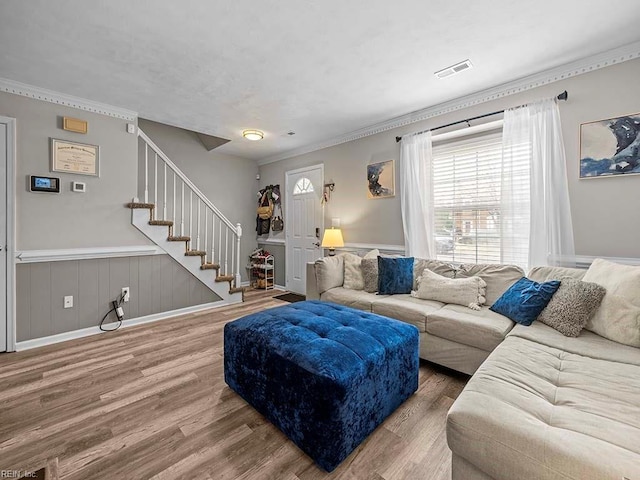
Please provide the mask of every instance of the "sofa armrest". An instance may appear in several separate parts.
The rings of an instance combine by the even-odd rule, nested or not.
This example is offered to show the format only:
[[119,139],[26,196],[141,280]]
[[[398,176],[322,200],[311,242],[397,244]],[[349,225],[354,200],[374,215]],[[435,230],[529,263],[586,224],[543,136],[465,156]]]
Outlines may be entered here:
[[315,271],[315,262],[308,262],[306,265],[306,300],[319,300],[320,296],[319,291],[318,293],[317,279]]

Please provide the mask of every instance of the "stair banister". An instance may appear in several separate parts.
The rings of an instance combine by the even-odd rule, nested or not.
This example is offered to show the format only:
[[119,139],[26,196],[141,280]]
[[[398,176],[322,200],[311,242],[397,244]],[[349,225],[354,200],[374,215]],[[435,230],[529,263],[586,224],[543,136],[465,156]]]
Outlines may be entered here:
[[236,227],[227,219],[217,207],[210,202],[207,198],[182,172],[162,151],[139,127],[138,129],[138,136],[144,140],[154,151],[181,179],[203,202],[208,207],[216,214],[221,221],[227,225],[232,232],[237,235]]

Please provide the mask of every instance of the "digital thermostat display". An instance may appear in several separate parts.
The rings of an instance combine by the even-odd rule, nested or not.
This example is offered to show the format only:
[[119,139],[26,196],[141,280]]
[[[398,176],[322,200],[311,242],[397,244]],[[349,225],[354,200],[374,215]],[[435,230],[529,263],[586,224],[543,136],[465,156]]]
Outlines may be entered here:
[[59,178],[51,177],[36,176],[32,175],[30,178],[30,190],[34,192],[41,192],[60,193],[60,185]]

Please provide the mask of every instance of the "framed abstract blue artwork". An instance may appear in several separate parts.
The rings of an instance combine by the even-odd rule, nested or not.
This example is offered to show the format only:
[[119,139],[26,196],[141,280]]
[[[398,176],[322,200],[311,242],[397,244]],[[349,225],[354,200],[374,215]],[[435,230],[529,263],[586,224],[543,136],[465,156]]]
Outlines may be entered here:
[[582,124],[580,130],[580,178],[596,178],[640,174],[640,113]]
[[368,197],[369,199],[393,197],[395,194],[395,182],[394,161],[391,160],[367,165]]

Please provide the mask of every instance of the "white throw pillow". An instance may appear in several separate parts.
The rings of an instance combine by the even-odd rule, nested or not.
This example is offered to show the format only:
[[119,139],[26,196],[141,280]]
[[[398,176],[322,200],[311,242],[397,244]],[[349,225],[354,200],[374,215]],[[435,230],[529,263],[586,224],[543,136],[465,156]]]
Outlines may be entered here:
[[475,276],[466,278],[456,279],[448,278],[435,273],[425,268],[421,276],[417,279],[418,287],[418,291],[412,291],[411,295],[416,298],[439,301],[445,303],[455,304],[465,306],[474,310],[480,310],[480,305],[485,304],[486,283],[482,278]]
[[640,267],[617,264],[601,259],[595,259],[583,278],[583,281],[596,283],[606,289],[606,293],[599,308],[593,317],[588,322],[585,328],[601,336],[619,343],[636,347],[640,347]]
[[349,253],[341,254],[344,258],[344,282],[343,286],[345,289],[360,290],[364,290],[364,280],[361,268],[361,264],[362,258],[375,258],[379,255],[379,251],[376,249],[367,253],[364,257],[360,257],[354,254]]

